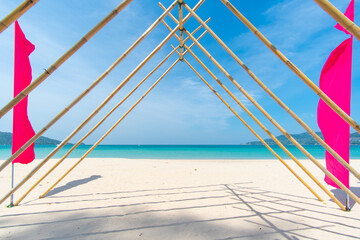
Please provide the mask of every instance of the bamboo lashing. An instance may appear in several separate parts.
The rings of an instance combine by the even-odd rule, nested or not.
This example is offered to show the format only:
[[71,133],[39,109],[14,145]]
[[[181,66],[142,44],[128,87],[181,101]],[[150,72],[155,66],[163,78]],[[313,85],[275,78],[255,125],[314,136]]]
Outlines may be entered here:
[[[74,106],[82,99],[96,86],[113,70],[117,67],[120,62],[132,51],[138,46],[141,41],[155,28],[166,15],[167,14],[162,14],[135,42],[107,69],[97,80],[96,80],[82,93],[71,103],[65,108],[53,119],[42,129],[35,134],[32,138],[19,149],[8,159],[0,165],[0,172],[17,157],[49,129],[53,125],[62,117]],[[176,0],[166,11],[167,12],[171,11],[176,5]],[[204,0],[196,5],[194,9],[198,9]],[[184,20],[185,22],[188,18]]]
[[[172,29],[164,20],[163,18],[161,21],[167,29],[168,29],[171,33]],[[207,33],[206,29],[198,39],[199,40]],[[180,44],[181,47],[181,38],[175,34],[173,35],[179,40]],[[158,3],[160,7],[164,10],[165,8],[160,2]],[[186,42],[190,37],[187,37],[185,41],[183,42],[183,48],[186,48],[184,47],[184,42]],[[196,28],[194,32],[201,28],[202,27],[200,24],[200,26]],[[212,18],[208,18],[205,22],[206,23],[208,23],[211,19]],[[188,48],[190,49],[196,44],[194,43]],[[184,56],[187,52],[188,50],[187,50],[181,55]],[[180,56],[180,60],[181,62],[181,58]],[[180,23],[179,21],[178,23]],[[183,32],[182,30],[181,32]]]
[[[148,89],[140,99],[136,101],[134,105],[113,125],[93,146],[69,169],[65,174],[61,177],[45,192],[39,197],[41,198],[45,197],[45,195],[49,192],[64,178],[77,166],[79,165],[82,160],[83,160],[107,137],[123,119],[138,105],[153,88],[164,78],[167,74],[179,61],[179,59],[177,59],[165,72],[152,86]],[[178,26],[177,29],[178,31]]]
[[87,119],[82,122],[70,135],[41,162],[37,166],[18,184],[6,195],[0,200],[0,204],[5,200],[13,193],[18,189],[29,179],[61,148],[78,132],[105,106],[128,81],[147,63],[166,43],[178,30],[180,26],[177,26],[144,60],[124,79],[122,83],[119,84],[101,104],[89,115]]
[[[168,30],[170,30],[170,32],[172,31],[171,27],[163,20],[161,21]],[[202,28],[202,26],[200,26],[194,30],[194,32]],[[180,37],[178,36],[176,35],[178,34],[174,34],[174,35],[180,42]],[[208,18],[205,22],[209,22],[211,19],[212,18]],[[184,39],[184,42],[190,38],[188,36],[185,41]],[[205,32],[207,32],[206,30]]]
[[19,18],[32,7],[40,0],[26,0],[23,2],[10,13],[4,18],[0,21],[0,33],[1,33],[5,30],[14,22]]
[[[315,176],[313,176],[299,160],[294,157],[291,153],[263,124],[244,106],[234,95],[213,73],[192,51],[193,50],[188,50],[189,52],[202,67],[213,77],[216,82],[220,85],[247,114],[261,127],[274,141],[304,172],[323,190],[338,206],[344,210],[345,210],[345,208],[331,192],[317,180]],[[318,197],[319,196],[309,189],[321,202],[323,200],[322,199]]]
[[179,10],[179,23],[180,39],[180,61],[184,60],[183,59],[184,46],[183,37],[183,8],[182,6],[183,0],[178,0]]
[[360,133],[360,128],[359,124],[346,113],[314,83],[299,69],[281,52],[244,16],[227,0],[221,0],[239,20],[243,22],[245,26],[249,28],[249,30],[253,32],[256,37],[257,37],[288,67],[306,84],[332,109],[345,121],[358,132]]
[[309,127],[291,110],[268,88],[266,86],[233,52],[226,45],[201,19],[198,15],[189,8],[184,1],[183,5],[196,19],[213,37],[228,53],[248,74],[267,94],[271,97],[291,116],[318,142],[336,159],[347,169],[357,178],[360,180],[360,174],[352,167],[336,152],[327,144]]
[[348,18],[339,10],[327,0],[312,0],[316,3],[325,11],[336,21],[342,26],[349,32],[357,39],[360,41],[360,28],[353,22]]
[[[133,92],[157,70],[162,66],[164,62],[168,60],[170,57],[176,50],[173,50],[141,81],[123,100],[119,103],[99,122],[83,137],[59,160],[58,161],[50,170],[46,173],[27,191],[15,202],[14,206],[17,206],[34,188],[42,181],[54,170],[72,153],[79,145],[107,119],[126,99],[131,96]],[[203,34],[198,37],[198,41],[199,40],[205,35]],[[201,27],[194,30],[193,33],[196,33]],[[183,41],[185,42],[190,38],[188,38]],[[194,42],[190,47],[194,46]]]
[[71,48],[63,55],[52,65],[47,69],[36,79],[15,97],[6,105],[0,110],[0,118],[1,118],[18,103],[39,85],[68,59],[88,41],[101,29],[109,22],[129,4],[133,0],[125,0],[117,6],[114,10],[101,21],[91,30],[83,37]]
[[[172,29],[171,28],[163,19],[162,22],[165,26],[171,33]],[[197,40],[199,41],[207,32],[206,29],[200,36]],[[175,34],[174,35],[180,42],[180,37]],[[188,36],[183,43],[184,46],[185,42],[190,38]],[[192,43],[192,44],[189,48],[191,49],[195,44],[196,43]],[[202,27],[201,24],[194,32]],[[212,19],[210,18],[205,21],[206,22],[208,22]],[[187,51],[186,49],[186,51],[181,55],[185,55]]]
[[272,154],[294,175],[306,188],[308,188],[311,193],[319,200],[323,202],[323,199],[305,182],[288,164],[270,147],[247,123],[247,122],[238,115],[233,109],[215,90],[204,78],[200,75],[188,61],[184,58],[184,60],[189,66],[199,77],[210,89],[230,110],[253,134],[257,137]]
[[298,149],[302,152],[320,169],[328,176],[342,189],[353,198],[356,202],[360,204],[360,199],[352,192],[348,189],[331,173],[320,163],[309,153],[294,139],[265,111],[247,92],[243,89],[225,69],[217,62],[199,42],[185,29],[184,31],[191,39],[207,56],[228,78],[259,110],[290,140]]

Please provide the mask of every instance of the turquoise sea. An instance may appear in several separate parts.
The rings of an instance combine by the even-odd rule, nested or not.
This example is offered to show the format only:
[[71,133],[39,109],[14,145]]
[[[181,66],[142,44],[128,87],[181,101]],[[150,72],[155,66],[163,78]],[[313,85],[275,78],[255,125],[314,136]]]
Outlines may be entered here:
[[[264,146],[234,145],[99,145],[88,157],[103,158],[124,158],[135,159],[139,158],[146,159],[276,159]],[[35,146],[35,152],[36,158],[43,158],[49,154],[56,146]],[[316,159],[323,159],[325,154],[323,148],[320,146],[315,146],[304,146]],[[81,145],[68,157],[75,158],[80,158],[91,146],[87,145]],[[5,160],[11,156],[11,146],[0,146],[0,160]],[[350,151],[350,159],[360,159],[360,146],[351,146]],[[286,146],[298,159],[307,159],[295,146]],[[71,147],[69,144],[59,151],[55,156],[55,158],[61,158]],[[278,146],[271,146],[279,155],[285,159],[290,159]]]

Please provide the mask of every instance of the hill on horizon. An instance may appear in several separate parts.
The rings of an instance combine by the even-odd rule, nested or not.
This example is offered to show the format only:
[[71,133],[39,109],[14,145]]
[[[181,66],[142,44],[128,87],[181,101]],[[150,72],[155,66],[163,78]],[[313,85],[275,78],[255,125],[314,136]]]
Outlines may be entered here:
[[[41,136],[40,138],[35,141],[35,145],[57,145],[61,143],[61,141],[53,139],[47,137]],[[12,133],[8,132],[1,132],[0,130],[0,145],[12,145]],[[69,143],[66,145],[74,145],[70,143]],[[83,146],[83,143],[82,144]]]
[[[301,145],[319,145],[319,144],[309,133],[305,132],[306,133],[295,134],[291,134],[293,138],[297,140]],[[350,134],[350,145],[360,145],[360,134],[356,132],[357,133],[354,133]],[[282,144],[287,145],[294,145],[283,135],[279,135],[281,136],[277,136],[277,138]],[[261,145],[263,144],[259,141],[254,141],[246,143],[246,145]],[[265,139],[265,142],[270,145],[276,145],[276,144],[272,139],[268,138],[269,139]],[[320,136],[323,140],[324,139],[322,133],[320,132],[316,132],[316,134]]]

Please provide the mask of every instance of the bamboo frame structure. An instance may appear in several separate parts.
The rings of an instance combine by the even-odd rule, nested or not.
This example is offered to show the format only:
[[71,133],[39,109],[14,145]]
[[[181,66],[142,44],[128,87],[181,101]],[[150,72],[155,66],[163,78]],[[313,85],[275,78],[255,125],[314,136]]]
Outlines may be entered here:
[[41,74],[38,78],[33,81],[23,90],[6,105],[0,110],[0,119],[10,110],[18,103],[23,99],[32,91],[37,87],[45,80],[54,72],[67,60],[78,50],[88,41],[100,30],[109,22],[129,4],[134,0],[123,0],[123,2],[119,4],[116,8],[101,21],[91,30],[83,37],[71,48],[63,55],[52,65]]
[[178,25],[151,53],[150,53],[125,79],[124,78],[123,82],[118,85],[100,105],[89,115],[87,119],[86,119],[56,148],[41,162],[37,166],[18,184],[6,195],[0,200],[0,204],[8,198],[12,194],[18,189],[29,179],[56,153],[55,150],[57,151],[66,144],[63,142],[68,141],[86,124],[115,96],[117,92],[121,90],[124,85],[151,59],[165,44],[179,29]]
[[229,8],[229,9],[249,30],[253,32],[255,36],[259,38],[263,43],[266,46],[291,70],[307,85],[309,86],[311,90],[317,94],[328,106],[332,109],[345,121],[353,128],[360,133],[360,128],[359,124],[346,113],[330,98],[312,81],[298,68],[278,49],[249,21],[245,16],[241,14],[239,10],[234,7],[228,0],[220,0],[224,5]]
[[4,18],[0,21],[0,34],[5,30],[14,22],[19,18],[32,7],[40,0],[26,0],[23,2],[10,13]]
[[[14,206],[17,206],[38,184],[42,181],[53,171],[69,156],[82,142],[100,126],[117,108],[121,106],[123,102],[127,100],[132,94],[134,92],[156,71],[165,63],[179,47],[172,51],[153,69],[135,88],[125,97],[110,111],[106,114],[106,116],[102,119],[85,135],[59,160],[58,161],[55,165],[38,180],[36,182],[32,187],[28,190],[15,202]],[[198,41],[199,40],[205,35],[206,31],[203,34],[198,37]],[[199,27],[192,32],[195,33],[201,28],[201,26]],[[184,40],[185,43],[189,38],[189,37]],[[190,48],[194,46],[194,42],[190,47]]]
[[179,59],[177,59],[165,72],[152,86],[148,89],[140,99],[136,101],[134,105],[113,125],[93,146],[70,168],[67,172],[63,175],[45,192],[39,197],[42,198],[49,192],[64,178],[77,166],[79,165],[82,160],[83,160],[107,137],[123,119],[138,105],[153,88],[164,78],[167,74],[179,61]]
[[316,3],[325,11],[336,21],[342,26],[356,38],[360,41],[360,28],[353,22],[348,18],[339,10],[327,0],[312,0]]
[[[24,151],[41,136],[52,126],[70,110],[74,106],[82,99],[96,86],[113,70],[115,69],[122,60],[142,42],[146,36],[150,34],[153,30],[167,14],[163,13],[129,48],[95,81],[83,92],[57,115],[51,121],[20,148],[9,158],[5,162],[0,165],[0,172],[17,157]],[[201,0],[194,8],[196,11],[200,7],[204,0]],[[166,12],[171,11],[176,5],[175,0],[173,4],[167,10],[166,8]],[[190,18],[190,14],[184,19],[184,23]]]
[[185,29],[184,31],[196,44],[207,56],[229,79],[255,106],[282,132],[290,141],[294,144],[320,169],[332,180],[345,192],[355,201],[360,204],[360,199],[343,184],[331,173],[320,163],[309,153],[294,139],[272,118],[270,116],[247,92],[243,89],[225,69],[216,61],[198,41],[189,33]]
[[[204,22],[195,12],[206,0],[200,0],[192,10],[183,0],[176,0],[166,9],[160,2],[159,5],[164,11],[158,19],[96,80],[82,93],[22,147],[0,166],[0,172],[63,116],[101,81],[162,21],[170,32],[158,46],[121,82],[91,114],[66,138],[27,175],[22,180],[19,184],[0,200],[0,204],[16,191],[26,182],[88,123],[134,76],[174,35],[181,43],[175,48],[114,107],[62,157],[59,161],[28,190],[14,205],[17,205],[44,179],[64,161],[69,155],[74,150],[91,134],[119,107],[166,61],[170,58],[175,50],[180,56],[143,95],[115,123],[93,146],[40,197],[41,199],[60,182],[94,150],[147,95],[171,70],[179,61],[185,61],[192,70],[247,128],[252,132],[277,159],[281,161],[288,170],[318,199],[324,201],[251,127],[215,90],[184,57],[188,51],[195,59],[231,97],[280,147],[342,210],[346,210],[343,204],[310,173],[301,163],[240,101],[211,71],[194,53],[191,49],[196,44],[216,66],[264,116],[322,171],[360,205],[360,199],[348,189],[332,174],[323,166],[265,111],[214,58],[198,41],[208,32],[213,37],[240,66],[249,74],[251,78],[306,130],[317,141],[356,177],[360,180],[360,174],[354,169],[317,135],[268,88],[257,77],[207,25],[209,19]],[[221,0],[255,35],[322,99],[341,117],[360,133],[360,126],[328,97],[303,73],[268,40],[227,0]],[[123,0],[115,9],[51,66],[16,97],[0,110],[0,118],[4,115],[49,76],[89,40],[93,36],[133,0]],[[318,4],[329,11],[342,21],[350,32],[355,31],[360,35],[360,30],[354,23],[350,24],[345,16],[326,0],[313,0]],[[12,19],[19,17],[39,0],[26,0],[10,14]],[[201,24],[196,30],[190,33],[184,28],[184,23],[192,16]],[[167,14],[178,24],[174,29],[169,28],[164,19]],[[171,13],[177,4],[179,8],[179,21]],[[197,39],[192,35],[202,27],[206,29]],[[191,38],[193,42],[190,47],[186,46],[185,42]],[[183,10],[184,6],[189,12],[183,19]],[[26,9],[17,10],[21,5],[26,3]],[[4,24],[0,21],[0,33],[5,29],[1,30]],[[184,40],[184,33],[189,36]],[[179,29],[180,38],[176,33]],[[339,11],[341,15],[337,16]],[[180,48],[180,52],[176,51]]]
[[[200,65],[211,75],[214,79],[231,97],[263,130],[263,131],[267,133],[282,150],[301,168],[319,187],[342,209],[345,210],[345,208],[333,194],[322,184],[317,180],[315,176],[309,172],[306,168],[283,144],[264,126],[239,100],[214,74],[191,50],[188,50],[189,52]],[[322,199],[310,189],[309,190],[321,201],[323,200]]]
[[[195,18],[213,37],[228,53],[245,71],[265,92],[277,102],[280,107],[281,107],[292,117],[321,145],[336,159],[348,170],[357,178],[360,180],[360,173],[358,172],[352,167],[335,151],[327,144],[309,127],[283,102],[251,71],[226,45],[201,19],[196,13],[191,10],[188,5],[184,1],[183,5]],[[197,39],[191,39],[194,41]],[[168,14],[171,15],[171,13]]]
[[[216,92],[214,88],[212,88],[210,84],[199,74],[189,62],[184,58],[183,60],[188,64],[188,65],[198,76],[210,89],[230,110],[253,134],[257,137],[272,154],[290,171],[307,189],[315,196],[318,200],[323,202],[323,200],[306,182],[288,165],[271,147],[249,126],[245,120],[240,117],[223,98]],[[342,206],[342,209],[345,210],[345,206]]]

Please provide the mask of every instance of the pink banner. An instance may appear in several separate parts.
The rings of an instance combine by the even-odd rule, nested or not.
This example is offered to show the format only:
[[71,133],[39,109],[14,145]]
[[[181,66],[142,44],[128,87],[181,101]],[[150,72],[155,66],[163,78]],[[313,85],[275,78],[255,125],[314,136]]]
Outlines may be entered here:
[[[34,51],[35,47],[32,43],[27,40],[19,25],[17,21],[15,23],[15,54],[14,77],[14,97],[16,96],[25,88],[31,83],[32,77],[32,72],[30,63],[29,59],[29,55]],[[35,133],[32,127],[28,118],[27,112],[28,102],[28,95],[23,100],[18,103],[13,109],[13,126],[12,153],[14,153],[28,141],[32,137],[36,134]],[[19,163],[26,164],[31,162],[35,159],[34,148],[34,144],[33,144],[28,148],[18,157],[12,163]]]
[[[345,112],[350,116],[351,83],[352,53],[353,36],[342,43],[331,53],[322,70],[320,80],[320,89],[329,97]],[[349,150],[350,126],[320,99],[318,107],[318,124],[324,136],[325,142],[341,156],[345,161],[349,163]],[[341,164],[329,153],[326,151],[325,157],[326,159],[326,166],[329,171],[349,189],[349,171]],[[345,14],[349,19],[354,20],[354,0],[352,0]],[[325,176],[326,183],[337,188],[341,188],[337,184],[332,181],[328,176]],[[349,34],[343,27],[338,24],[334,27]]]

